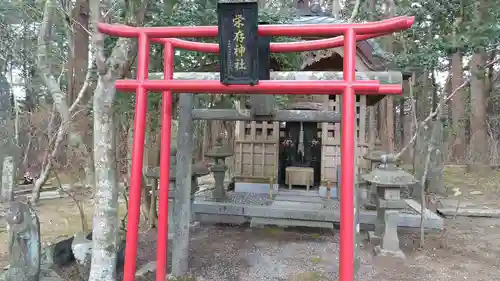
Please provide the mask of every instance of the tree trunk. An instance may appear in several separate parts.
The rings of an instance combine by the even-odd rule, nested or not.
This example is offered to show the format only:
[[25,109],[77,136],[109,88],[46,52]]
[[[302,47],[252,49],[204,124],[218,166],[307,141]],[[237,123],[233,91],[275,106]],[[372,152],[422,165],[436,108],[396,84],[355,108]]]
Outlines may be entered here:
[[[414,94],[409,92],[412,91],[410,83],[412,82],[407,80],[403,82],[403,93],[410,96],[409,100],[410,102],[410,108],[409,112],[405,112],[405,98],[402,98],[400,104],[400,117],[401,139],[401,149],[408,143],[409,143],[413,135],[413,122],[412,118],[413,110],[413,104],[412,99]],[[412,163],[413,156],[412,155],[412,148],[409,148],[404,154],[402,158],[404,163],[408,164]]]
[[[461,88],[455,95],[451,101],[452,113],[452,130],[454,137],[452,144],[452,160],[460,163],[464,163],[467,149],[466,130],[466,121],[465,93]],[[462,57],[461,53],[458,49],[451,57],[451,90],[453,91],[458,88],[463,82],[463,76]]]
[[89,281],[108,280],[115,280],[116,255],[118,248],[118,193],[116,173],[116,168],[114,138],[114,116],[112,107],[115,94],[114,79],[108,76],[100,76],[95,90],[93,107],[94,121],[94,165],[96,173],[95,178],[96,191],[94,204],[93,237],[91,272]]
[[70,27],[71,37],[70,47],[68,61],[68,99],[69,105],[75,100],[79,91],[82,87],[85,81],[85,77],[89,61],[89,35],[88,31],[89,23],[89,0],[76,0],[75,6],[72,10],[72,17],[73,21]]
[[[367,106],[368,124],[368,143],[369,147],[374,147],[378,134],[379,134],[378,129],[379,125],[377,121],[377,112],[378,106]],[[369,0],[366,2],[367,6],[368,18],[372,21],[376,21],[376,0]],[[334,0],[334,2],[339,2],[336,0]]]
[[474,170],[484,168],[484,166],[489,164],[488,145],[487,122],[487,117],[486,113],[487,107],[486,102],[485,71],[484,66],[486,63],[486,53],[483,47],[477,47],[474,51],[472,55],[470,67],[471,71],[470,93],[471,97],[471,108],[470,125],[471,135],[469,147],[470,147],[470,162],[471,166]]
[[[451,101],[451,118],[453,138],[451,145],[452,160],[462,164],[466,162],[467,141],[466,136],[466,126],[467,120],[465,108],[466,108],[466,99],[464,89],[459,89]],[[452,39],[455,46],[455,51],[452,55],[450,60],[451,68],[450,72],[451,76],[451,89],[450,93],[459,88],[463,82],[463,74],[462,55],[459,40],[458,31],[462,23],[463,14],[463,7],[461,6],[458,10],[458,14],[456,15],[453,27]]]
[[429,74],[429,70],[424,70],[418,78],[417,83],[421,85],[420,90],[415,96],[416,102],[416,116],[419,121],[423,120],[430,114],[431,106],[429,100],[431,92]]
[[[74,102],[85,83],[86,72],[89,64],[89,35],[88,31],[89,21],[89,0],[77,0],[72,11],[72,16],[74,20],[69,27],[70,29],[71,38],[68,62],[68,76],[67,101],[69,106]],[[70,130],[68,134],[69,148],[67,152],[68,163],[81,163],[84,177],[83,182],[86,187],[91,187],[93,183],[94,174],[92,162],[92,158],[90,155],[89,145],[93,142],[90,137],[85,138],[86,134],[82,133],[91,129],[90,122],[88,117],[87,110],[84,110],[82,117],[74,120],[70,125]],[[85,89],[83,102],[87,102],[87,91]]]
[[[130,60],[134,58],[137,51],[135,40],[131,38],[119,38],[108,59],[104,56],[104,35],[96,31],[96,25],[101,19],[101,2],[97,0],[91,0],[90,5],[93,34],[92,40],[96,53],[96,64],[98,72],[97,86],[95,90],[93,107],[94,121],[94,134],[95,182],[96,190],[93,221],[92,246],[92,260],[89,281],[116,281],[116,271],[118,244],[118,192],[115,154],[113,104],[116,92],[114,84],[115,80],[124,76],[128,71],[130,64]],[[126,24],[141,26],[148,6],[147,2],[137,1],[129,3],[125,12]],[[110,17],[109,13],[105,14]]]
[[[471,105],[470,124],[470,141],[469,146],[470,154],[470,164],[469,168],[473,170],[482,170],[488,167],[490,163],[487,123],[487,85],[486,80],[487,78],[485,66],[487,59],[487,54],[484,46],[488,43],[483,40],[477,42],[473,49],[470,65],[471,80],[470,81],[470,101]],[[492,16],[488,11],[488,0],[481,0],[474,3],[475,8],[473,21],[477,26],[490,22]],[[486,34],[479,34],[484,37]]]
[[[381,102],[381,109],[380,113],[382,122],[381,127],[381,132],[380,136],[382,144],[384,150],[388,152],[394,152],[394,113],[393,109],[394,105],[394,97],[391,95],[387,95]],[[393,17],[395,13],[395,9],[393,0],[387,0],[386,2],[387,6],[386,11],[386,17]],[[387,48],[385,49],[389,52],[392,52],[393,46],[392,38],[389,38],[386,44]]]

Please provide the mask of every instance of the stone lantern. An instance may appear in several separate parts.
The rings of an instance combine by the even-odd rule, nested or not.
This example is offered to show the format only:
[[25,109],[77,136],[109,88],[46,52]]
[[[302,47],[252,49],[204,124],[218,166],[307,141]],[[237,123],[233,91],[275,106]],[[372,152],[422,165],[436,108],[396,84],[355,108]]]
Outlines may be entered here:
[[406,203],[401,197],[401,189],[416,183],[416,179],[412,175],[397,167],[396,162],[396,158],[391,154],[387,155],[383,155],[380,159],[380,164],[369,173],[363,176],[363,179],[375,187],[377,193],[376,202],[377,214],[374,233],[370,235],[372,239],[380,239],[380,245],[375,248],[376,254],[383,255],[391,255],[404,258],[404,254],[399,247],[399,239],[397,234],[397,230],[400,211],[406,208]]
[[217,201],[223,201],[227,199],[226,191],[224,185],[225,172],[226,172],[228,168],[225,164],[225,158],[232,156],[234,153],[227,148],[223,146],[222,141],[222,137],[218,137],[215,146],[207,152],[206,151],[205,156],[213,159],[212,165],[210,169],[214,175],[215,185],[214,190],[211,197]]
[[[197,178],[206,175],[207,175],[211,172],[203,162],[198,162],[192,165],[192,170],[191,177],[192,175],[191,193],[192,197],[199,189]],[[173,191],[175,190],[176,170],[176,159],[177,149],[172,146],[170,154],[170,190]],[[160,167],[157,167],[149,169],[148,170],[145,177],[154,179],[154,186],[158,186],[158,182],[160,175]],[[171,197],[175,197],[173,193],[170,193]]]
[[[168,214],[169,218],[169,234],[173,233],[174,217],[175,194],[176,190],[175,184],[176,178],[176,158],[177,150],[175,147],[171,147],[170,156],[170,168],[169,191],[169,210]],[[198,162],[192,165],[191,182],[191,206],[193,205],[195,193],[199,190],[198,182],[197,178],[201,176],[208,175],[210,171],[203,162]],[[158,167],[148,169],[148,170],[145,176],[154,180],[153,186],[158,187],[159,180],[160,174],[160,168]],[[194,214],[192,214],[190,219],[194,219]]]
[[[371,149],[362,157],[369,162],[369,171],[371,171],[377,167],[381,162],[382,160],[382,156],[387,154],[388,153],[382,150],[382,146],[380,140],[376,140],[374,148]],[[370,185],[369,193],[367,197],[369,198],[368,202],[364,203],[367,209],[375,210],[376,208],[377,192],[376,188],[372,185]]]

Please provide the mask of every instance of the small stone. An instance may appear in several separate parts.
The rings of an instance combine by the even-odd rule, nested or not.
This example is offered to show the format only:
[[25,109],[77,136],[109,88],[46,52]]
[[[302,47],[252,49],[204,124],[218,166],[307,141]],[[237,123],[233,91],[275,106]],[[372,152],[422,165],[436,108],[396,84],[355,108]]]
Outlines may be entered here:
[[483,195],[483,192],[481,191],[475,190],[473,191],[472,191],[468,194],[473,195]]
[[88,233],[77,233],[74,238],[72,244],[71,248],[76,261],[79,274],[82,279],[85,280],[89,277],[91,263],[92,245],[92,240],[88,239]]
[[376,244],[380,243],[381,238],[379,237],[381,236],[376,235],[374,231],[368,231],[368,236],[369,240],[372,244]]
[[157,262],[155,261],[150,261],[145,265],[140,268],[136,273],[135,275],[136,279],[141,280],[145,278],[145,275],[151,272],[155,272],[157,269]]

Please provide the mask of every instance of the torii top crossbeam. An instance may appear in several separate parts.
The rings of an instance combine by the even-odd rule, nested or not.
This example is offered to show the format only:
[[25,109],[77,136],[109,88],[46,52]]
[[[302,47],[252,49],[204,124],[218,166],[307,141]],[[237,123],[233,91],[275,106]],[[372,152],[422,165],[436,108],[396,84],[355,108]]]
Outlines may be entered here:
[[[170,149],[172,106],[172,92],[193,93],[230,93],[293,94],[342,94],[341,163],[341,186],[340,211],[341,215],[339,276],[341,281],[354,281],[354,237],[356,225],[354,219],[354,207],[355,161],[355,94],[400,94],[402,90],[401,85],[380,85],[379,81],[371,80],[359,81],[355,79],[356,57],[356,41],[363,40],[410,28],[415,18],[404,16],[377,22],[337,24],[277,25],[258,25],[258,36],[272,36],[309,37],[320,36],[330,37],[339,36],[334,38],[303,42],[285,43],[271,43],[270,48],[271,52],[292,52],[309,51],[344,46],[344,64],[343,69],[344,81],[261,81],[256,85],[224,85],[217,81],[173,80],[173,67],[174,47],[188,50],[215,53],[219,52],[219,46],[215,44],[192,42],[173,38],[178,37],[216,37],[218,33],[218,26],[174,27],[134,27],[101,23],[97,26],[100,32],[113,36],[138,38],[138,55],[137,76],[135,80],[116,80],[117,90],[137,92],[132,157],[130,196],[128,211],[127,236],[125,256],[124,281],[134,281],[135,275],[140,210],[142,171],[147,104],[147,90],[163,91],[159,207],[156,281],[165,281],[166,270],[168,223],[168,199],[170,164]],[[150,41],[158,42],[164,44],[164,80],[156,81],[148,80],[149,49]]]
[[[378,34],[376,33],[386,34],[406,29],[412,26],[414,17],[402,16],[377,22],[359,23],[325,24],[289,25],[259,25],[257,33],[261,36],[280,36],[299,37],[330,36],[343,35],[346,31],[353,30],[357,35],[370,34]],[[149,38],[202,37],[215,37],[219,34],[217,26],[159,27],[133,27],[129,26],[100,23],[98,29],[103,33],[113,36],[136,38],[143,34]]]

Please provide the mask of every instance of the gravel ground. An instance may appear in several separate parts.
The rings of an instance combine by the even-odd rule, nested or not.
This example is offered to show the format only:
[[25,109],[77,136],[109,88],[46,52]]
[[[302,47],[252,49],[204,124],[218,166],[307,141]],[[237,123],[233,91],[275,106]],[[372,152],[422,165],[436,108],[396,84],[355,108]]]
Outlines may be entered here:
[[229,193],[228,194],[228,198],[227,202],[230,203],[240,204],[259,205],[271,205],[274,200],[270,199],[268,194],[247,193],[243,193],[231,192]]
[[[338,230],[317,230],[266,228],[259,229],[205,225],[192,235],[190,254],[190,275],[199,281],[338,281],[338,255],[339,251]],[[412,233],[401,233],[401,246],[408,258],[404,261],[383,257],[373,257],[373,247],[365,241],[360,252],[362,262],[357,281],[426,281],[430,280],[449,281],[465,280],[480,281],[491,281],[500,280],[500,220],[484,219],[459,218],[447,221],[447,235],[437,234],[428,234],[424,249],[417,249],[418,236]],[[138,268],[155,258],[156,231],[142,232],[138,254]],[[74,269],[68,268],[60,274],[66,280],[77,280]],[[145,280],[154,280],[154,273],[146,275]]]

